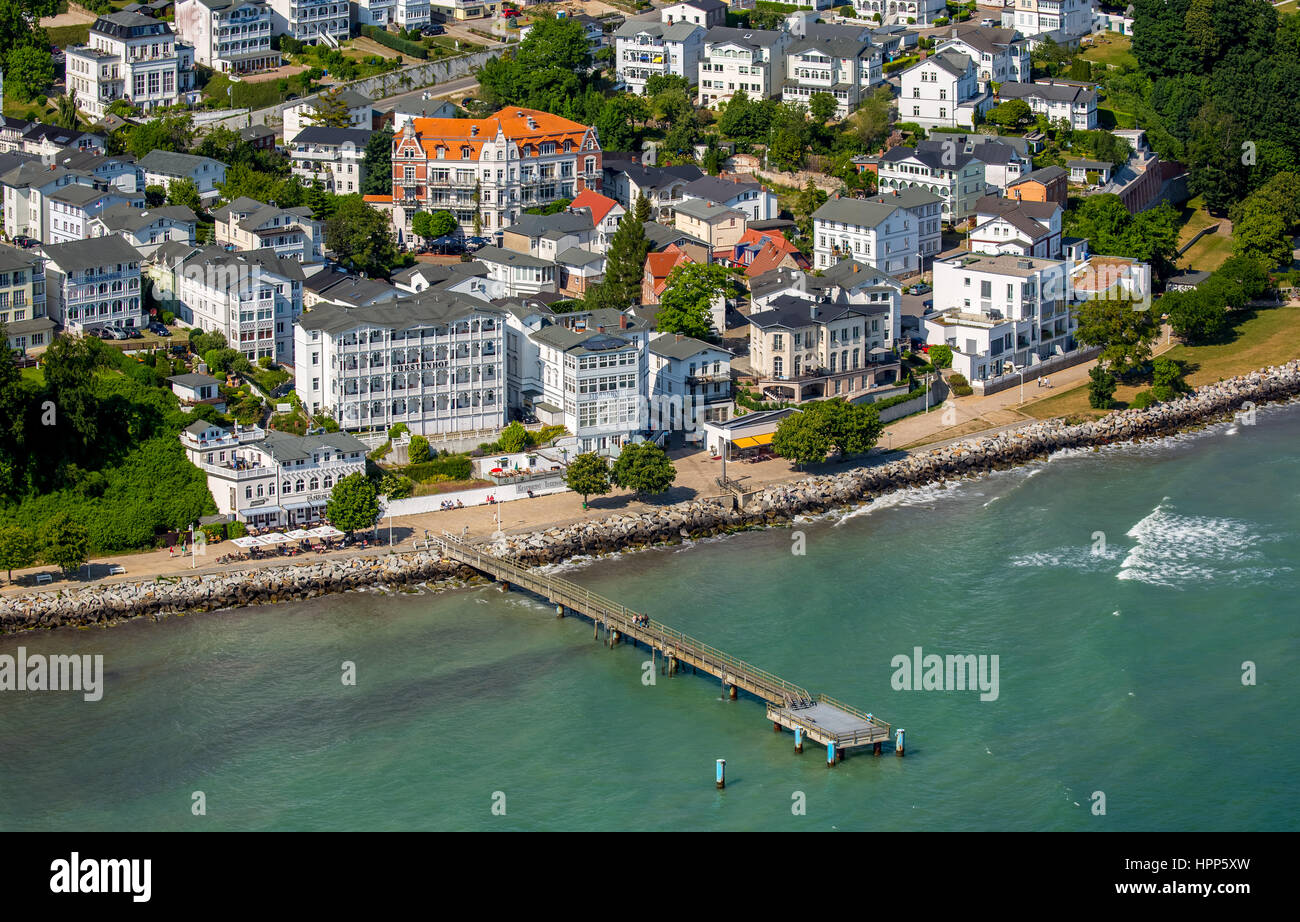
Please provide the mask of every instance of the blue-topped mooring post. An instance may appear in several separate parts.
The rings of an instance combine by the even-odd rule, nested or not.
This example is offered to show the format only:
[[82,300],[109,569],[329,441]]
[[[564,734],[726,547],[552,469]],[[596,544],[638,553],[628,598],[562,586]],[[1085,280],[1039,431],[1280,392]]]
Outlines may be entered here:
[[836,749],[835,742],[832,741],[827,743],[827,766],[830,767],[834,766],[836,759]]
[[905,733],[904,729],[900,728],[896,730],[895,746],[896,756],[903,757],[905,753]]
[[803,749],[803,732],[801,727],[796,727],[794,731],[795,733],[795,753],[802,753]]
[[720,790],[725,788],[725,759],[716,759],[716,788]]

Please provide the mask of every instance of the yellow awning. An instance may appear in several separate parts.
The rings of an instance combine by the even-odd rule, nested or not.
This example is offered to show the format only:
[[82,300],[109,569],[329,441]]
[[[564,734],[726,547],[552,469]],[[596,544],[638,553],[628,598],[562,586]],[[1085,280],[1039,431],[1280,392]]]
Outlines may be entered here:
[[763,435],[744,437],[731,441],[736,448],[750,448],[771,444],[774,433],[761,434]]

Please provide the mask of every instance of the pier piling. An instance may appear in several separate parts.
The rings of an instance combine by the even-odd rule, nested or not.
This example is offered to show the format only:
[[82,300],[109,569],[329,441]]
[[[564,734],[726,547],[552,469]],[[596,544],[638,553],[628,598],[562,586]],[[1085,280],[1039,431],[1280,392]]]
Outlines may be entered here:
[[905,753],[905,733],[904,729],[900,728],[896,730],[895,750],[898,757],[903,757]]
[[720,790],[725,788],[725,759],[716,759],[716,788]]
[[794,731],[795,735],[795,744],[794,748],[796,753],[801,754],[803,751],[803,733],[802,728],[796,727]]

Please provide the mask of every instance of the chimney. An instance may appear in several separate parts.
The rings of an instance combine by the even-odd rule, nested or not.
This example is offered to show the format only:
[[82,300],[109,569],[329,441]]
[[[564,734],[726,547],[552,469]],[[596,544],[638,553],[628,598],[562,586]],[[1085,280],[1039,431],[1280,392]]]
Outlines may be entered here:
[[628,317],[624,314],[620,313],[620,329],[624,330],[629,327],[629,321]]
[[603,334],[605,331],[605,325],[601,324],[597,326],[597,332]]
[[958,36],[958,28],[954,25],[951,30],[951,37],[955,40]]
[[675,335],[675,342],[681,342],[682,338],[682,334],[678,333],[676,334]]
[[817,308],[815,302],[809,306],[810,318],[811,320],[816,321],[816,314]]

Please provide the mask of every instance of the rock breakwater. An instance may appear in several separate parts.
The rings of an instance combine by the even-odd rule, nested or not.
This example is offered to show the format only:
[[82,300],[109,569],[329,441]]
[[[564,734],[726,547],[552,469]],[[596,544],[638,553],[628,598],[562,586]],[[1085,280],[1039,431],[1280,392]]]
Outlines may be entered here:
[[[704,499],[519,535],[487,545],[490,552],[526,565],[553,564],[579,556],[601,554],[791,522],[797,517],[850,507],[892,491],[983,473],[1040,459],[1058,451],[1163,437],[1266,404],[1300,396],[1300,360],[1203,387],[1181,398],[1143,410],[1129,409],[1075,425],[1056,418],[988,436],[973,437],[877,465],[770,486],[746,497],[741,508],[728,497]],[[422,583],[457,585],[474,578],[475,572],[440,558],[436,552],[418,551],[348,559],[323,559],[309,563],[241,569],[211,575],[101,584],[0,598],[0,633],[66,626],[111,623],[135,617],[280,602],[369,587],[404,587]]]

